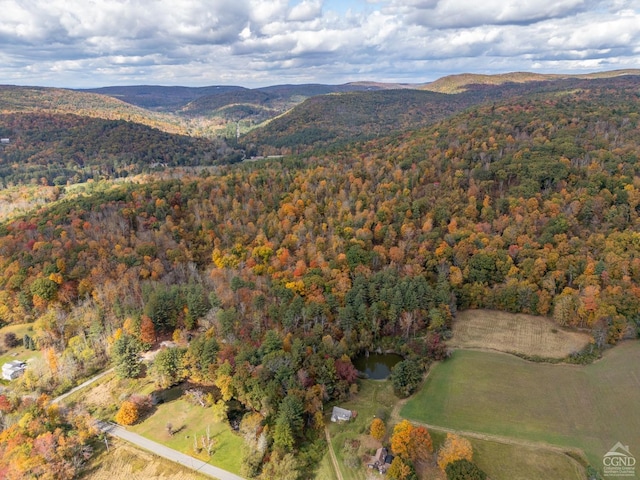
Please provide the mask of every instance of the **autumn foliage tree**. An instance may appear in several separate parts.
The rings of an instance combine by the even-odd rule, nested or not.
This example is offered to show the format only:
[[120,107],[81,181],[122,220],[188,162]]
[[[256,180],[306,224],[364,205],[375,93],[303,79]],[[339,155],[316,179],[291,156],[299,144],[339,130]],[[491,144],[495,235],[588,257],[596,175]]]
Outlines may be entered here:
[[141,319],[140,328],[140,339],[144,344],[151,345],[155,343],[157,339],[157,337],[154,323],[150,317],[146,315],[142,315]]
[[11,480],[20,480],[30,478],[49,480],[70,480],[77,477],[82,467],[91,456],[93,450],[91,444],[98,434],[98,430],[90,416],[83,412],[60,409],[56,404],[51,404],[45,395],[35,399],[25,398],[6,405],[10,413],[17,421],[4,428],[0,433],[0,478]]
[[417,462],[427,460],[433,451],[432,442],[429,432],[425,427],[412,425],[408,420],[403,420],[394,427],[393,434],[391,438],[391,449],[394,454],[410,462]]
[[382,441],[386,433],[386,428],[384,422],[379,418],[374,418],[370,426],[370,436],[379,441]]
[[417,478],[414,470],[410,464],[398,456],[393,459],[391,465],[387,471],[387,475],[389,479],[396,480],[414,480]]
[[409,458],[414,462],[427,461],[433,452],[433,449],[431,437],[425,426],[417,426],[410,431],[409,438],[410,436],[408,451]]
[[411,439],[411,433],[414,427],[408,420],[403,420],[395,426],[391,438],[391,451],[397,456],[406,460],[410,459],[409,450]]
[[437,463],[440,469],[444,472],[450,463],[463,459],[467,460],[471,462],[473,458],[473,450],[470,442],[464,438],[454,434],[448,433],[445,441],[438,453]]
[[127,426],[135,424],[138,420],[140,414],[138,405],[134,402],[126,400],[121,404],[121,406],[115,417],[115,421],[120,424]]

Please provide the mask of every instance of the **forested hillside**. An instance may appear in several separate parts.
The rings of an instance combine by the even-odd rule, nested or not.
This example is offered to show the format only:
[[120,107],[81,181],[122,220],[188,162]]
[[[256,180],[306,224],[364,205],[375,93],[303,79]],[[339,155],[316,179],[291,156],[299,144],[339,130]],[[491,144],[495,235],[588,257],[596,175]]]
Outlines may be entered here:
[[527,74],[510,74],[491,76],[465,75],[444,78],[420,89],[402,89],[344,93],[312,97],[261,127],[242,136],[241,142],[250,153],[256,150],[262,154],[284,154],[299,153],[330,148],[335,149],[355,140],[363,140],[426,126],[477,105],[493,102],[501,102],[509,99],[528,98],[536,94],[559,94],[583,88],[590,88],[598,82],[616,84],[634,76],[586,80],[576,76],[565,78]]
[[9,143],[0,146],[0,185],[36,184],[53,185],[82,182],[91,179],[116,178],[147,171],[155,166],[190,166],[209,165],[226,161],[233,152],[225,146],[224,142],[194,138],[183,135],[171,134],[137,123],[120,120],[109,120],[69,114],[37,113],[7,113],[0,117],[0,135],[9,139]]
[[63,89],[36,87],[0,86],[0,111],[3,115],[10,113],[37,113],[72,114],[85,117],[99,118],[107,120],[121,120],[135,122],[170,133],[187,134],[187,128],[179,118],[169,115],[165,115],[136,107],[124,102],[105,95],[100,95]]
[[590,80],[599,79],[613,78],[625,75],[638,75],[640,72],[638,69],[626,69],[592,73],[571,75],[567,74],[542,74],[527,72],[516,72],[492,75],[472,74],[459,74],[451,75],[440,78],[421,87],[426,90],[444,93],[459,93],[468,90],[471,86],[478,85],[501,85],[513,83],[521,83],[548,82],[563,79],[576,79],[574,80],[586,79]]
[[[180,339],[193,335],[197,339],[180,351],[182,378],[216,386],[219,398],[246,414],[242,432],[250,447],[244,461],[247,475],[260,472],[262,462],[294,452],[300,470],[318,462],[318,432],[322,426],[323,402],[347,397],[357,376],[350,359],[361,350],[388,346],[406,355],[412,369],[443,355],[448,328],[458,309],[481,307],[551,316],[561,326],[585,328],[594,335],[594,350],[638,334],[640,301],[640,124],[640,77],[627,77],[586,82],[479,105],[421,129],[354,144],[328,153],[222,167],[217,173],[149,183],[114,186],[100,184],[81,198],[63,200],[0,226],[0,320],[13,323],[35,321],[36,342],[57,369],[24,378],[30,387],[49,391],[100,365],[126,341],[148,343],[155,333]],[[411,375],[396,379],[410,392]],[[406,119],[398,109],[400,127]],[[581,351],[571,357],[580,362]]]

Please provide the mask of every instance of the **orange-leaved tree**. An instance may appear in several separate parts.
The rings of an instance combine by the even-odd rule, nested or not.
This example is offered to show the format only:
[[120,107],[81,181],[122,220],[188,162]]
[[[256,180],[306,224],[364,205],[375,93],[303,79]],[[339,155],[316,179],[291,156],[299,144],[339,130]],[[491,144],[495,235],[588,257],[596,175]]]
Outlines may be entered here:
[[448,433],[445,442],[439,452],[437,461],[439,468],[444,472],[448,464],[461,459],[465,459],[472,462],[473,452],[470,442],[466,439],[458,436],[454,434]]
[[386,428],[384,422],[379,418],[375,418],[372,422],[370,426],[370,435],[375,439],[381,442],[386,433]]
[[394,454],[406,460],[410,458],[409,453],[409,446],[411,439],[411,432],[413,428],[412,424],[407,420],[403,420],[394,427],[393,433],[391,439],[391,449]]
[[139,416],[139,409],[137,404],[129,400],[123,402],[120,409],[115,417],[116,422],[122,425],[132,425],[138,420]]
[[424,461],[428,459],[433,451],[432,441],[428,430],[422,426],[417,426],[410,431],[410,438],[408,451],[409,457],[413,462],[420,461]]

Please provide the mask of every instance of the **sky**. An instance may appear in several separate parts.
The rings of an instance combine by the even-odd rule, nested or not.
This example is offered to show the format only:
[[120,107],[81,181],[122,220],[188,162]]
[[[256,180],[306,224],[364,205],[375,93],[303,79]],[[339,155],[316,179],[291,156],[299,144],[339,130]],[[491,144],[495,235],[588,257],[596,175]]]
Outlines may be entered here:
[[290,83],[314,83],[337,84],[356,81],[425,83],[449,74],[464,73],[488,74],[521,71],[544,73],[583,73],[640,67],[640,0],[0,0],[0,84],[85,88],[115,85],[239,85],[253,87]]

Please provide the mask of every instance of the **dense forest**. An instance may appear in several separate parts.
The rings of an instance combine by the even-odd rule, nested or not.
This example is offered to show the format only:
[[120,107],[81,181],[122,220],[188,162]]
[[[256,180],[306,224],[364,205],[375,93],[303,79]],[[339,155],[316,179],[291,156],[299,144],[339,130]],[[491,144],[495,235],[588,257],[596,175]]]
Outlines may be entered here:
[[34,322],[35,342],[56,367],[27,373],[22,382],[30,388],[48,392],[65,390],[79,377],[103,366],[108,357],[115,357],[124,376],[137,374],[125,358],[160,337],[195,338],[156,366],[167,386],[183,379],[215,386],[216,402],[243,417],[240,427],[249,447],[244,461],[246,475],[257,476],[264,464],[295,452],[300,473],[318,461],[323,403],[348,396],[358,375],[350,360],[363,349],[392,348],[407,357],[393,380],[399,394],[409,394],[426,362],[444,357],[449,326],[458,309],[487,308],[552,316],[559,326],[587,329],[595,339],[588,352],[574,352],[575,362],[623,339],[637,336],[640,326],[640,165],[637,160],[640,149],[640,77],[629,76],[603,81],[594,81],[477,105],[426,127],[310,155],[241,164],[178,179],[116,185],[97,182],[86,196],[60,200],[0,226],[0,320],[5,323]]

